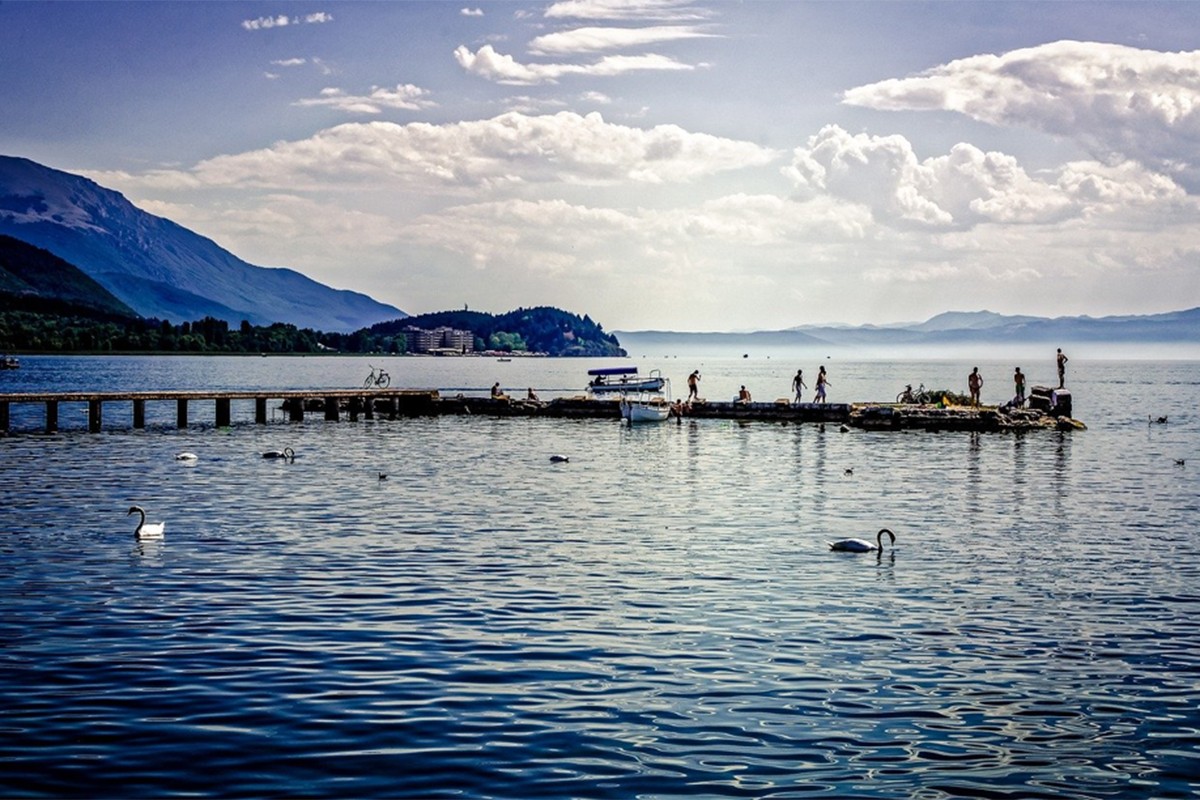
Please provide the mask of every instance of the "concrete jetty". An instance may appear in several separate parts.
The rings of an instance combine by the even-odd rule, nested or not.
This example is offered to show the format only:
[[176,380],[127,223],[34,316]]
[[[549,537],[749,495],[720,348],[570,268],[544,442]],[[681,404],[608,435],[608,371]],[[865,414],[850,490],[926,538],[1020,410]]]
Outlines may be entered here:
[[[60,403],[86,403],[89,432],[101,431],[105,405],[132,404],[131,427],[145,428],[147,402],[174,403],[176,427],[189,427],[189,409],[196,403],[213,402],[215,427],[230,427],[233,401],[254,401],[254,423],[266,425],[271,401],[277,401],[288,422],[303,422],[310,413],[329,421],[449,415],[476,415],[498,417],[589,418],[620,419],[619,400],[576,396],[537,401],[505,397],[443,396],[437,391],[421,389],[351,390],[293,390],[12,393],[0,394],[0,433],[10,432],[10,407],[15,404],[43,404],[45,432],[57,432]],[[1082,430],[1087,427],[1069,416],[1070,403],[1052,406],[1031,397],[1031,408],[971,407],[884,403],[791,403],[785,400],[755,403],[694,401],[682,407],[681,419],[713,419],[790,424],[835,424],[857,429],[880,431],[924,430],[993,432],[1041,429]]]

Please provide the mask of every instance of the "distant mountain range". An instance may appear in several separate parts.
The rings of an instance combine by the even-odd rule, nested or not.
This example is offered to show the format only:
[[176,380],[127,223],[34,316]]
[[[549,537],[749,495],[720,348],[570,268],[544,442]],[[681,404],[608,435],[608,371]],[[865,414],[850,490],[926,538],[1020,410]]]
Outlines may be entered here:
[[1159,314],[1095,317],[1085,316],[1046,318],[1027,316],[1007,316],[988,311],[942,313],[926,321],[882,326],[807,325],[785,330],[738,333],[683,333],[663,331],[615,331],[624,346],[632,352],[662,352],[671,345],[735,346],[747,349],[754,347],[820,347],[859,346],[890,347],[1000,343],[1005,344],[1135,343],[1146,344],[1200,344],[1200,312],[1199,308]]
[[23,158],[0,156],[0,233],[39,247],[74,266],[139,315],[179,322],[210,316],[237,324],[243,319],[260,326],[280,322],[327,331],[346,332],[407,316],[405,312],[360,293],[327,287],[291,269],[257,267],[241,260],[212,241],[173,222],[137,209],[122,195],[80,176],[55,170]]

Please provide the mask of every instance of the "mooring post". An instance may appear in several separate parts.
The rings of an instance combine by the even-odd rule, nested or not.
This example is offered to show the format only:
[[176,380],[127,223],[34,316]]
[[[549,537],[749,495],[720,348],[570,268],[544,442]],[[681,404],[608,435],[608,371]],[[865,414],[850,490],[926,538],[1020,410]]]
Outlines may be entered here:
[[229,398],[216,398],[215,403],[215,424],[217,428],[225,428],[230,427],[231,421],[231,402]]
[[8,432],[10,422],[9,413],[9,405],[8,401],[0,401],[0,432]]
[[92,399],[88,401],[89,431],[94,433],[101,431],[102,415],[102,405],[100,400],[96,399]]
[[327,421],[339,421],[339,406],[337,397],[326,397],[324,401],[324,416]]
[[255,397],[255,422],[258,424],[266,424],[267,420],[267,398],[263,397]]
[[182,429],[186,428],[188,424],[188,401],[182,397],[177,400],[177,428]]
[[55,400],[46,400],[45,426],[46,433],[56,433],[58,426],[58,402]]
[[145,427],[145,399],[133,399],[133,427],[136,429],[141,429]]

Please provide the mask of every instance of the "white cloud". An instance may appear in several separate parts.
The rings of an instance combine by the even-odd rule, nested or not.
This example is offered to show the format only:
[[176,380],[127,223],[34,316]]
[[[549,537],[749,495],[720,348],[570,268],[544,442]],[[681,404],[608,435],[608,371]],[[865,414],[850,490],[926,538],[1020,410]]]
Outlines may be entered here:
[[641,28],[587,27],[547,34],[533,39],[528,46],[529,52],[539,55],[559,55],[581,53],[591,53],[607,50],[622,49],[696,38],[717,38],[717,34],[708,33],[692,26],[653,26]]
[[462,8],[459,13],[463,16],[476,17],[481,17],[485,15],[481,8]]
[[528,85],[555,83],[564,76],[579,75],[609,77],[635,71],[689,71],[697,68],[665,56],[650,54],[635,56],[608,56],[595,63],[585,65],[573,64],[525,64],[518,62],[511,56],[499,53],[490,45],[485,45],[473,54],[466,46],[459,46],[454,52],[456,60],[467,71],[497,83],[513,85]]
[[302,99],[292,104],[301,107],[331,107],[348,113],[361,114],[380,114],[385,108],[411,110],[420,110],[436,106],[434,102],[428,99],[429,91],[410,84],[398,84],[395,89],[372,87],[370,94],[363,96],[349,95],[337,88],[327,88],[322,90],[319,97]]
[[849,104],[885,110],[951,110],[993,125],[1026,127],[1075,140],[1101,161],[1114,162],[1132,158],[1157,171],[1171,174],[1195,187],[1200,187],[1200,51],[1168,53],[1093,42],[1061,41],[999,55],[981,55],[950,62],[912,77],[887,80],[851,89],[842,98]]
[[557,182],[577,185],[654,184],[690,181],[718,173],[768,164],[780,154],[755,144],[685,130],[670,124],[643,129],[607,123],[597,112],[584,115],[568,112],[533,117],[511,111],[491,119],[443,124],[412,123],[401,125],[387,122],[349,123],[324,130],[304,140],[277,143],[269,148],[205,160],[189,171],[167,170],[151,172],[132,180],[146,186],[177,189],[205,186],[303,188],[368,182],[370,186],[391,185],[412,188],[494,187]]
[[286,15],[279,15],[243,20],[241,26],[246,30],[260,30],[304,24],[318,24],[333,21],[332,15],[325,12],[317,12],[300,17],[290,17]]
[[1039,224],[1102,213],[1123,207],[1154,205],[1167,208],[1183,199],[1183,190],[1170,179],[1129,162],[1110,166],[1095,162],[1077,162],[1044,179],[1032,177],[1008,154],[983,151],[965,142],[954,146],[948,155],[919,160],[908,140],[901,136],[852,135],[837,126],[827,126],[794,153],[792,163],[784,169],[803,198],[823,193],[869,207],[877,220],[886,224],[915,225],[931,229],[966,228],[986,223]]
[[615,21],[626,20],[694,21],[709,18],[710,12],[691,5],[690,0],[561,0],[550,5],[543,15],[547,18],[572,18]]
[[307,63],[307,59],[303,58],[290,58],[286,59],[274,60],[270,62],[272,65],[284,67],[292,67],[301,66]]

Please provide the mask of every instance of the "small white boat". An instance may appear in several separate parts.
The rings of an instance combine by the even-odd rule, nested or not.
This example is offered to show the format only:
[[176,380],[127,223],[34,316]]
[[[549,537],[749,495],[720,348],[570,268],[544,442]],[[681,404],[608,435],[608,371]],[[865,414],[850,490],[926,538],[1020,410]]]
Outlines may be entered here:
[[644,392],[660,392],[666,384],[666,379],[662,377],[660,370],[653,370],[646,376],[639,376],[637,366],[592,369],[587,372],[593,378],[588,382],[587,390],[594,395],[609,394],[622,394]]
[[620,404],[622,419],[628,420],[631,424],[636,423],[665,421],[670,415],[671,404],[665,397],[657,396],[653,397],[637,398],[621,397]]

